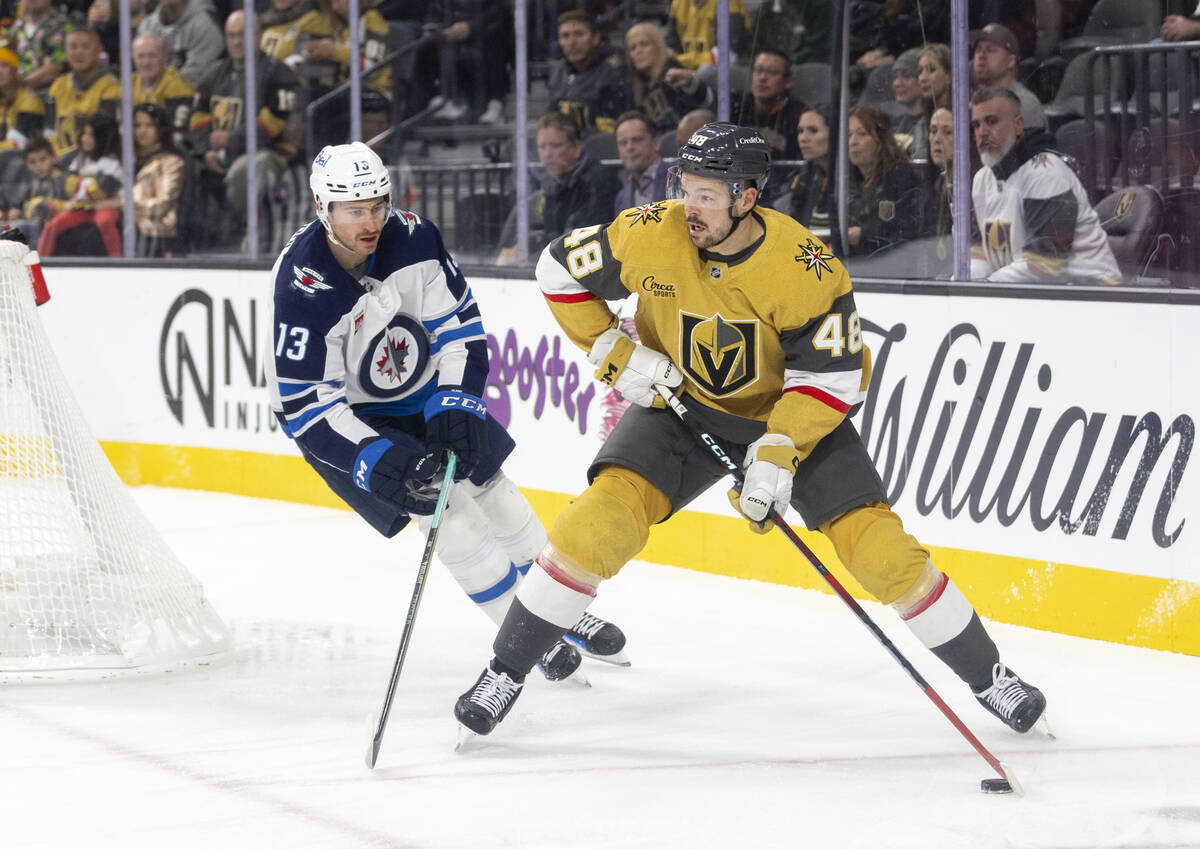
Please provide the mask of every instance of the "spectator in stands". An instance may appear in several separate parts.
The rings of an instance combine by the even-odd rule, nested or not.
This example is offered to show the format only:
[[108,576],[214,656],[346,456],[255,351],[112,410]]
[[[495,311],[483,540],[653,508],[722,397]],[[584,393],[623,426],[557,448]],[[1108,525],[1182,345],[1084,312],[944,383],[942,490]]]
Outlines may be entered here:
[[[116,57],[120,55],[119,0],[93,0],[87,9],[86,22],[87,26],[96,31],[100,37],[104,53],[109,57]],[[130,0],[130,18],[132,31],[136,32],[141,22],[147,15],[148,0]]]
[[[244,114],[244,11],[230,13],[225,25],[225,40],[229,56],[220,63],[208,82],[198,90],[191,126],[191,147],[201,156],[200,185],[203,203],[215,202],[220,209],[228,209],[236,232],[243,232],[246,224],[247,159],[246,154],[246,122]],[[254,121],[258,148],[256,161],[260,199],[271,191],[296,153],[296,143],[293,118],[298,88],[297,78],[285,64],[268,59],[260,50],[257,59],[257,99],[259,110]],[[224,235],[215,232],[208,235],[220,243]],[[212,220],[202,214],[198,220]]]
[[616,119],[625,109],[625,82],[620,60],[602,39],[595,22],[586,12],[573,10],[560,15],[558,21],[558,41],[563,57],[552,66],[549,82],[549,109],[567,116],[582,136],[595,132],[613,132]]
[[447,92],[448,102],[431,117],[438,119],[458,120],[473,114],[480,124],[493,125],[503,122],[503,101],[510,88],[508,67],[514,60],[512,33],[512,11],[509,4],[495,0],[434,0],[429,15],[434,27],[431,31],[442,43],[442,50],[449,50],[456,73],[457,92]]
[[847,244],[841,252],[848,256],[874,256],[921,235],[924,221],[924,193],[921,179],[897,145],[891,130],[890,119],[878,106],[860,104],[849,111],[847,151],[851,169],[847,233]]
[[163,108],[172,120],[173,132],[182,133],[187,131],[196,88],[174,67],[169,65],[166,44],[161,35],[154,33],[141,33],[132,40],[132,62],[135,70],[132,81],[133,104],[152,103]]
[[65,196],[52,202],[56,214],[46,223],[38,240],[37,251],[43,256],[79,255],[86,252],[76,246],[69,247],[64,243],[69,237],[72,244],[85,238],[84,234],[74,232],[93,224],[98,229],[107,256],[114,257],[122,256],[122,243],[118,226],[123,182],[118,125],[114,119],[102,114],[94,114],[82,120],[77,149],[66,166]]
[[755,35],[757,49],[773,49],[788,56],[792,65],[810,62],[831,62],[830,44],[833,4],[828,0],[790,0],[790,2],[762,2],[755,13],[751,30]]
[[260,43],[260,48],[264,55],[273,60],[282,62],[290,61],[293,71],[297,70],[301,57],[295,51],[295,44],[299,34],[298,20],[316,8],[316,0],[271,0],[270,7],[260,15],[260,24],[263,31]]
[[615,133],[619,156],[625,169],[625,180],[617,194],[613,210],[614,215],[626,209],[666,199],[667,164],[659,157],[659,137],[649,119],[642,112],[632,111],[622,114],[618,119]]
[[211,7],[206,0],[160,0],[157,9],[142,20],[138,27],[138,33],[156,33],[163,37],[171,64],[197,88],[206,81],[223,53],[223,42],[220,30],[211,14]]
[[173,122],[169,111],[153,103],[141,103],[134,107],[135,177],[133,199],[138,240],[137,251],[138,256],[170,256],[175,252],[185,163],[183,157],[176,152],[173,139]]
[[[540,191],[531,200],[529,253],[534,255],[553,239],[573,229],[607,223],[612,220],[615,197],[619,189],[618,180],[611,172],[583,153],[582,139],[574,123],[561,113],[550,112],[538,120],[536,139],[539,161],[544,172]],[[511,264],[515,256],[516,232],[514,211],[505,224],[501,237],[502,249],[498,264]]]
[[[683,67],[693,70],[714,62],[713,50],[716,46],[716,24],[717,0],[672,0],[668,13],[666,43],[676,54],[677,59]],[[731,65],[746,45],[751,19],[743,0],[730,0],[729,6],[730,22]]]
[[857,37],[864,48],[857,51],[852,48],[852,54],[859,52],[854,64],[859,68],[867,70],[890,63],[907,49],[930,42],[949,41],[950,9],[949,0],[881,0],[881,2],[861,2],[853,4],[856,8],[852,13],[852,37]]
[[931,265],[932,276],[939,276],[950,270],[953,254],[952,233],[953,227],[952,190],[954,148],[952,111],[948,108],[942,107],[934,111],[929,123],[930,172],[932,178],[926,193],[927,201],[933,208],[932,222],[928,230],[935,240]]
[[913,159],[926,159],[929,155],[928,121],[919,80],[919,63],[920,48],[911,48],[900,55],[891,65],[893,95],[897,103],[904,108],[904,112],[893,120],[893,132],[900,147]]
[[50,86],[48,96],[47,125],[53,129],[55,150],[60,156],[76,149],[83,117],[100,113],[116,119],[122,95],[120,82],[114,75],[105,71],[101,61],[101,45],[98,35],[92,30],[80,28],[68,33],[66,39],[66,53],[69,70],[57,78]]
[[709,87],[700,81],[694,72],[683,68],[669,53],[660,27],[655,24],[642,22],[631,26],[624,37],[629,64],[629,89],[626,97],[630,108],[642,111],[659,134],[676,128],[682,115],[694,109],[714,106],[716,97]]
[[1015,35],[1005,25],[990,23],[971,35],[973,55],[972,68],[975,86],[995,86],[1007,88],[1016,94],[1021,104],[1021,110],[1027,129],[1045,128],[1047,124],[1042,104],[1030,90],[1015,78],[1016,69],[1020,56],[1020,49]]
[[8,31],[9,41],[15,44],[15,51],[19,58],[19,72],[21,77],[30,88],[41,93],[66,70],[66,34],[74,28],[64,8],[53,7],[52,0],[23,0],[21,16],[14,20]]
[[6,46],[0,46],[0,156],[12,151],[17,156],[31,139],[42,136],[45,125],[45,109],[42,101],[20,78],[18,71],[19,61],[17,55]]
[[945,43],[931,43],[922,48],[918,59],[919,81],[927,115],[931,115],[936,108],[950,106],[951,88],[951,50]]
[[796,220],[812,230],[821,238],[829,240],[834,196],[830,171],[829,153],[830,109],[829,105],[819,105],[803,112],[798,122],[797,139],[803,160],[789,183],[790,201],[786,211]]
[[1160,31],[1160,35],[1163,40],[1169,42],[1200,40],[1200,2],[1189,18],[1178,14],[1167,15],[1164,19]]
[[750,92],[743,97],[736,112],[736,123],[741,126],[752,126],[759,130],[771,149],[772,159],[798,159],[800,154],[795,131],[800,114],[804,111],[804,104],[791,97],[791,70],[787,57],[773,50],[761,50],[753,59]]
[[706,124],[717,120],[716,113],[708,108],[700,108],[687,113],[680,121],[675,133],[675,141],[674,146],[675,150],[683,146],[691,135]]
[[1051,148],[1049,135],[1042,129],[1025,130],[1019,98],[1006,87],[984,87],[976,90],[972,98],[971,127],[983,166],[974,177],[972,188],[973,204],[983,243],[972,255],[971,277],[1003,282],[1044,282],[1114,284],[1121,282],[1121,274],[1105,234],[1076,174]]
[[[348,0],[317,0],[317,8],[296,21],[298,32],[294,48],[303,61],[289,60],[288,65],[297,68],[301,86],[306,88],[305,99],[310,102],[349,80],[350,53]],[[387,64],[363,77],[362,132],[364,139],[373,138],[389,126],[392,94],[391,69]],[[367,66],[379,63],[387,54],[388,27],[381,15],[363,2],[359,25],[361,61]],[[313,143],[318,150],[327,143],[343,143],[349,134],[349,92],[335,98],[316,114],[321,130]]]
[[51,141],[44,137],[33,137],[22,152],[27,172],[18,183],[5,189],[6,201],[9,206],[5,217],[25,234],[31,245],[36,244],[45,222],[54,215],[54,200],[67,196],[65,181],[68,175],[60,168]]

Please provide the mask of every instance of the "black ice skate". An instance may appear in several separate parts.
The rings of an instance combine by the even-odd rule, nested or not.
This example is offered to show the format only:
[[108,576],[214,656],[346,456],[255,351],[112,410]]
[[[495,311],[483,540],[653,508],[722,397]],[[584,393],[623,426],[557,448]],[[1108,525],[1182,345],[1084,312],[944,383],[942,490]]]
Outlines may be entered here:
[[621,666],[629,666],[630,663],[623,650],[626,642],[625,636],[619,627],[588,612],[584,612],[576,624],[564,634],[564,639],[578,648],[581,653],[590,658]]
[[478,735],[488,735],[507,714],[522,690],[523,684],[515,681],[505,673],[494,671],[490,663],[471,689],[459,697],[454,708],[455,717],[465,728]]
[[1042,719],[1046,708],[1046,700],[1041,691],[1025,682],[999,662],[992,669],[993,683],[988,689],[974,694],[982,706],[1018,733],[1027,733]]
[[559,641],[554,644],[543,656],[538,666],[547,680],[553,682],[561,681],[575,674],[581,665],[580,653],[571,645],[564,641]]

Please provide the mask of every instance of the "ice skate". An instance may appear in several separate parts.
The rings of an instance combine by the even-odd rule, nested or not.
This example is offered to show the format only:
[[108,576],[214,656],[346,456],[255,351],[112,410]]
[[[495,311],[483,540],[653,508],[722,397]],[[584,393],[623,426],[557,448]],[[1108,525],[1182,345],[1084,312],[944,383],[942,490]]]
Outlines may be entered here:
[[1046,706],[1046,699],[1040,690],[1025,682],[1003,664],[997,662],[992,669],[993,683],[988,689],[974,694],[982,706],[1018,733],[1027,733],[1043,719]]
[[585,611],[576,624],[564,634],[564,639],[577,647],[582,654],[592,659],[626,667],[631,664],[624,651],[626,639],[620,628],[614,624]]
[[578,671],[581,664],[580,654],[574,646],[564,641],[558,641],[544,655],[537,666],[548,682],[558,682],[567,680],[585,687],[591,686],[586,678]]
[[455,718],[468,730],[480,736],[488,735],[507,714],[522,690],[523,684],[515,681],[506,673],[494,671],[490,662],[473,687],[459,697],[454,708]]

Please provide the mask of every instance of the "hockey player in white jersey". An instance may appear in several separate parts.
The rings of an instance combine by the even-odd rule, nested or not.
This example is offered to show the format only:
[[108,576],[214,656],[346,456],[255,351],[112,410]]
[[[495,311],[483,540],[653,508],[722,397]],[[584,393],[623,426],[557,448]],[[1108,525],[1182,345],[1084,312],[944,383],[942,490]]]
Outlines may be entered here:
[[1078,177],[1059,155],[1050,150],[1050,137],[1043,129],[1025,130],[1018,97],[1004,87],[981,87],[972,96],[971,127],[983,166],[975,175],[972,187],[973,202],[983,244],[972,252],[971,278],[1002,282],[1120,284],[1121,274],[1098,218]]
[[[482,398],[488,373],[488,350],[480,312],[467,283],[431,222],[392,207],[390,175],[379,157],[362,142],[324,147],[313,162],[310,183],[318,218],[291,237],[272,269],[271,344],[267,378],[273,410],[284,430],[332,490],[384,536],[392,537],[413,518],[427,532],[436,502],[446,451],[454,451],[459,463],[442,522],[437,555],[472,600],[498,625],[503,620],[522,575],[547,542],[547,534],[526,500],[500,468],[515,444],[503,426],[488,414]],[[543,671],[552,681],[571,675],[581,663],[578,649],[601,659],[619,659],[626,638],[616,626],[587,613],[542,658]]]

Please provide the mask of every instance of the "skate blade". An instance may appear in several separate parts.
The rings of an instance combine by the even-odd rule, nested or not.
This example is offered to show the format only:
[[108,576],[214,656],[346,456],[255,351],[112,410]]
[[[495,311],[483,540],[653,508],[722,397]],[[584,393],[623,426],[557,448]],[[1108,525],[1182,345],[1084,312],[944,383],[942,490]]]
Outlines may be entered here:
[[583,688],[592,688],[591,683],[581,669],[577,669],[576,671],[566,678],[555,681],[547,681],[550,685],[557,686],[573,685]]
[[1049,723],[1047,713],[1043,711],[1043,714],[1035,724],[1034,729],[1038,730],[1046,736],[1049,740],[1053,741],[1057,739],[1056,735],[1053,732]]
[[458,754],[470,751],[477,747],[477,742],[481,736],[459,723],[457,739],[454,748],[454,752]]

